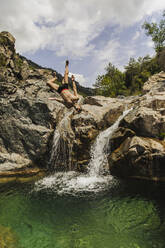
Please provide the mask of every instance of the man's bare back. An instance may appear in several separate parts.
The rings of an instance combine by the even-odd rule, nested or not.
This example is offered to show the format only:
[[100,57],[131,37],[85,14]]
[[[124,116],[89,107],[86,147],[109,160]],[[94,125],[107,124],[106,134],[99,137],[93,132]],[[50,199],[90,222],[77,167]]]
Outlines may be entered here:
[[74,94],[71,93],[68,88],[68,78],[69,70],[68,65],[69,67],[69,62],[67,59],[65,67],[64,78],[62,82],[62,85],[60,86],[53,82],[57,79],[56,75],[53,79],[51,79],[47,82],[50,87],[54,89],[61,95],[62,99],[56,98],[48,98],[51,100],[56,100],[63,103],[66,103],[67,107],[71,107],[73,106],[76,110],[80,111],[81,109],[80,105],[77,103],[79,99],[79,97],[77,93],[77,88],[75,83],[75,79],[73,75],[72,76],[71,78],[72,80]]

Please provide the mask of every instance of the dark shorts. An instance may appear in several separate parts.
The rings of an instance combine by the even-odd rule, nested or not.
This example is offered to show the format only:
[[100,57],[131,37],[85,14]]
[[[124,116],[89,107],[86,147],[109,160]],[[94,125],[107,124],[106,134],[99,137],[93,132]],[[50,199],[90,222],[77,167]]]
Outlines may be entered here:
[[59,94],[63,91],[61,90],[68,89],[68,84],[63,84],[60,86],[59,87],[57,91]]

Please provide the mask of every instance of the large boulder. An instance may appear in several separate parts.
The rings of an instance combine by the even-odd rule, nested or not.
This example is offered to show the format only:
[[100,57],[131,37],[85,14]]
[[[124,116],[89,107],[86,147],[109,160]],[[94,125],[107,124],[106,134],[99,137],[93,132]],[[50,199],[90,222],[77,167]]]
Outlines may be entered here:
[[164,116],[158,111],[156,111],[150,108],[142,107],[138,107],[134,109],[122,120],[122,121],[120,125],[121,127],[125,127],[130,129],[134,131],[138,136],[151,137],[159,138],[162,135],[160,134],[165,132],[165,116]]
[[85,98],[83,104],[83,110],[91,115],[96,120],[98,128],[100,127],[100,130],[103,129],[107,128],[112,125],[116,121],[126,108],[128,108],[131,106],[132,102],[136,97],[126,98],[122,99],[118,98],[113,98],[101,96],[95,96],[91,97],[91,96]]
[[39,173],[38,169],[33,169],[37,165],[44,167],[49,158],[51,139],[53,135],[54,127],[59,111],[63,108],[62,104],[50,102],[48,98],[55,95],[46,84],[46,81],[53,76],[52,70],[45,69],[43,74],[40,67],[30,65],[27,59],[18,55],[15,50],[15,39],[9,32],[1,32],[0,35],[0,178],[4,175],[14,176],[16,174],[21,174],[21,169],[23,174],[28,175]]
[[137,98],[134,102],[134,106],[132,110],[128,113],[120,123],[119,127],[114,133],[111,138],[109,146],[110,146],[108,158],[109,162],[109,167],[112,174],[123,177],[130,177],[145,178],[153,180],[164,180],[165,178],[165,106],[165,73],[162,72],[151,77],[144,85],[143,89],[145,94]]
[[165,173],[165,141],[161,141],[156,139],[147,138],[134,136],[135,137],[130,137],[126,138],[122,144],[115,150],[109,155],[109,164],[111,173],[118,176],[125,177],[147,178],[153,180],[164,179]]
[[164,91],[165,81],[165,72],[161,71],[163,72],[161,72],[150,77],[148,81],[144,84],[143,88],[143,92],[146,93],[150,92],[150,94],[154,95],[154,93],[162,92]]
[[[45,96],[42,92],[42,98],[37,96],[32,97],[34,92],[30,94],[32,95],[28,98],[29,90],[26,96],[26,92],[20,89],[15,93],[9,96],[11,97],[1,99],[0,112],[0,171],[4,171],[4,167],[8,170],[16,170],[22,168],[33,165],[37,162],[40,166],[44,166],[49,158],[49,146],[57,116],[57,114],[60,110],[62,108],[61,104],[54,104],[48,102],[48,96],[45,91]],[[35,86],[36,91],[36,95],[39,94],[40,88],[43,92],[42,84],[45,85],[40,81],[40,87]]]

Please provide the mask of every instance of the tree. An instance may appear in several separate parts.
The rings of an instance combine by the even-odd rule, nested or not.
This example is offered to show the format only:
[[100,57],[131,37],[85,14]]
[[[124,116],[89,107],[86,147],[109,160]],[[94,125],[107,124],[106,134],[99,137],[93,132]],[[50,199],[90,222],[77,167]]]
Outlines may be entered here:
[[139,72],[139,64],[134,58],[130,58],[129,62],[127,66],[125,66],[125,80],[126,86],[127,88],[131,88],[132,86],[135,75],[137,75]]
[[158,56],[158,64],[160,68],[160,70],[161,70],[165,71],[165,47],[159,52],[157,58]]
[[144,23],[142,26],[146,31],[146,35],[152,37],[152,41],[154,42],[155,46],[155,48],[156,52],[160,52],[164,46],[165,44],[165,9],[163,12],[163,19],[160,20],[159,24],[155,23],[151,23],[145,22]]
[[105,67],[106,73],[103,75],[99,75],[96,80],[95,86],[96,94],[101,94],[101,95],[114,97],[120,94],[129,95],[133,95],[142,93],[142,88],[144,84],[148,79],[152,75],[161,71],[161,70],[165,70],[165,9],[163,12],[163,17],[158,24],[156,23],[151,23],[145,22],[142,27],[146,30],[146,35],[151,36],[154,43],[155,44],[156,56],[151,58],[148,54],[144,57],[139,57],[138,59],[130,58],[129,62],[125,69],[124,74],[116,68],[110,62],[106,68]]
[[109,63],[107,67],[105,69],[106,73],[103,75],[99,75],[96,80],[96,82],[94,86],[96,91],[96,94],[112,97],[114,97],[118,95],[123,94],[125,89],[126,89],[125,85],[124,74],[120,71],[114,66],[110,63]]
[[158,64],[157,57],[157,56],[152,58],[148,55],[144,56],[146,57],[139,57],[136,61],[134,58],[130,58],[130,60],[127,66],[125,66],[125,84],[128,90],[128,93],[131,94],[137,94],[141,93],[141,92],[144,82],[146,82],[150,76],[156,73],[160,72],[160,68]]

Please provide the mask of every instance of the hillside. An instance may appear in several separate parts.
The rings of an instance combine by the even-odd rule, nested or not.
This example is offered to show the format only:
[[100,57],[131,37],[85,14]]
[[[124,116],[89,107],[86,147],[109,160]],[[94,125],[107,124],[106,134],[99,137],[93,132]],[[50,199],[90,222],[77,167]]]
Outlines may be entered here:
[[[21,85],[26,85],[26,80],[37,78],[40,79],[47,81],[49,77],[51,77],[55,71],[55,70],[49,68],[45,68],[22,56],[17,53],[16,54],[15,45],[15,38],[8,32],[1,32],[0,35],[0,82],[4,81],[10,83],[10,85],[5,85],[5,86],[0,83],[1,94],[4,90],[7,90],[7,92],[15,90],[17,86],[18,85],[23,84]],[[94,90],[90,88],[88,88],[81,86],[77,81],[76,83],[79,94],[85,96],[92,95],[94,94]],[[59,82],[63,81],[62,80],[62,75],[56,71],[57,77]],[[72,87],[71,80],[69,77],[69,83],[70,87]]]

